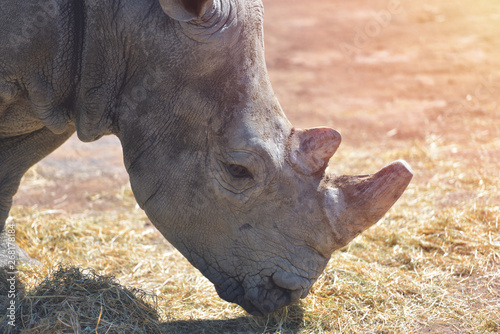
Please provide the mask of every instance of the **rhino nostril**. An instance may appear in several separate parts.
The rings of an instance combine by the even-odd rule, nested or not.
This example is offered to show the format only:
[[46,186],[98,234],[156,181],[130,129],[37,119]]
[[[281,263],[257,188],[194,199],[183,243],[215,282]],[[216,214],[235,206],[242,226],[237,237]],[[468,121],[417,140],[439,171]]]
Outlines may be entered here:
[[308,294],[311,283],[311,281],[298,275],[280,271],[268,276],[261,276],[261,280],[258,285],[245,289],[245,293],[240,305],[244,307],[246,311],[254,315],[266,315],[282,307],[295,303]]
[[293,291],[301,289],[302,291],[303,287],[302,284],[303,279],[296,275],[291,273],[285,272],[280,271],[273,274],[271,278],[275,285],[282,288]]
[[294,303],[308,295],[309,291],[308,286],[308,281],[305,279],[297,275],[285,272],[278,272],[273,274],[272,279],[273,283],[278,287],[285,290],[288,295],[290,300],[289,303]]

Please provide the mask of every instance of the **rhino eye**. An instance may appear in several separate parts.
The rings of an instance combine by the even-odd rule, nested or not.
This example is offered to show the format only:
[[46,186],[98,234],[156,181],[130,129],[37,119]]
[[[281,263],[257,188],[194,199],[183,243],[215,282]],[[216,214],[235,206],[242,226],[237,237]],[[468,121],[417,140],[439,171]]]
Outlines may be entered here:
[[237,178],[253,178],[253,176],[247,168],[243,166],[235,164],[227,165],[229,173],[234,177]]

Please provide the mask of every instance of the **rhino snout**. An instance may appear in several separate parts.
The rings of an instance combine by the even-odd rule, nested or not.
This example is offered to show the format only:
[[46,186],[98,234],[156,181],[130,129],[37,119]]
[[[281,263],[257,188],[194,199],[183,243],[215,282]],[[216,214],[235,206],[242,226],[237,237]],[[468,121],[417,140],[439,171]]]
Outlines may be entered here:
[[256,287],[251,288],[246,291],[243,302],[240,305],[249,313],[253,315],[265,315],[273,312],[280,308],[296,302],[300,299],[307,296],[314,280],[307,279],[291,273],[282,271],[274,273],[270,276],[263,277],[260,285]]

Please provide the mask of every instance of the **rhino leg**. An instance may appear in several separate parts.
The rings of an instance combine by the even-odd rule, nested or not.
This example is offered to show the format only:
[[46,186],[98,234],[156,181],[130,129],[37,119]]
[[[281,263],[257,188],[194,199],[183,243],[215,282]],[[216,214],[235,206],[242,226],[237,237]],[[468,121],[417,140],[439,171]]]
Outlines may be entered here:
[[60,134],[55,134],[46,128],[27,134],[18,136],[0,139],[0,232],[2,232],[12,204],[12,199],[17,191],[22,177],[29,168],[53,151],[68,139],[75,131],[74,127],[70,126],[66,131]]
[[[67,140],[75,131],[74,127],[68,127],[70,128],[61,134],[55,134],[46,128],[27,134],[13,137],[0,139],[0,267],[6,267],[10,260],[9,251],[12,247],[8,241],[7,230],[4,230],[5,226],[5,222],[8,217],[12,202],[12,198],[16,193],[23,175],[29,168],[54,150]],[[16,261],[22,260],[27,263],[34,264],[38,264],[38,261],[31,259],[27,253],[15,244]]]

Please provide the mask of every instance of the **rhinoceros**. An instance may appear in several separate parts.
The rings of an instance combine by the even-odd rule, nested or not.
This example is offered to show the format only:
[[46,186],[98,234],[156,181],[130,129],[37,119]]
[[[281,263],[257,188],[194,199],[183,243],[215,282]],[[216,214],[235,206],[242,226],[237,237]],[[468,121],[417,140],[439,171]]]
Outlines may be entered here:
[[333,251],[342,247],[379,220],[401,195],[412,178],[411,168],[403,161],[395,161],[372,175],[336,176],[327,167],[341,140],[339,132],[327,127],[304,129],[294,128],[284,114],[271,87],[265,64],[263,38],[263,4],[258,0],[1,0],[0,6],[0,224],[3,228],[22,176],[29,168],[67,140],[75,131],[81,141],[92,142],[105,135],[116,135],[121,142],[125,164],[135,198],[161,234],[213,283],[221,298],[238,304],[251,314],[264,315],[305,297],[327,264]]

